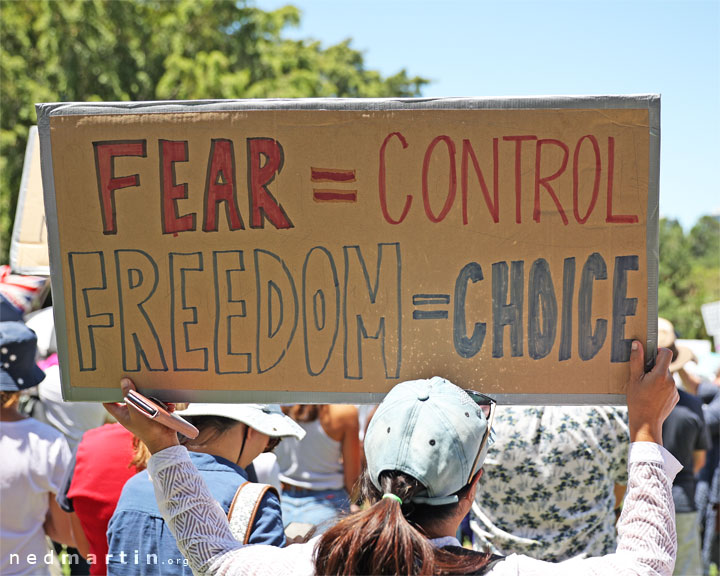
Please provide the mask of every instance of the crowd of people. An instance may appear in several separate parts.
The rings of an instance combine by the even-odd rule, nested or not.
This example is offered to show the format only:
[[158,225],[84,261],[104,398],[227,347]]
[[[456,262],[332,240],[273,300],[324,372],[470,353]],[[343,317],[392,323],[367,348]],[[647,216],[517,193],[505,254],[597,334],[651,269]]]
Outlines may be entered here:
[[[718,502],[720,495],[720,376],[706,369],[692,352],[677,343],[673,325],[660,318],[658,355],[654,370],[645,374],[642,344],[633,343],[626,407],[500,406],[479,392],[464,390],[440,377],[397,384],[377,408],[336,405],[189,404],[176,410],[200,431],[196,439],[186,438],[142,416],[127,405],[62,402],[54,342],[30,329],[21,318],[0,322],[0,455],[3,465],[0,475],[0,574],[47,574],[65,545],[72,574],[156,575],[223,574],[661,574],[707,575],[718,558]],[[122,379],[123,393],[134,388],[134,382]]]

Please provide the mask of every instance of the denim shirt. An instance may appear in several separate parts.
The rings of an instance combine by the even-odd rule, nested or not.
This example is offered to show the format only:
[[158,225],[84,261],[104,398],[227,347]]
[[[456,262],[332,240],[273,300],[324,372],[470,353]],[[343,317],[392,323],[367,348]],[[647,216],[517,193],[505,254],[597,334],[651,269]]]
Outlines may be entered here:
[[[143,471],[128,480],[124,487],[116,509],[110,521],[107,533],[109,547],[108,560],[108,574],[122,576],[193,576],[190,567],[178,548],[175,540],[158,509],[153,486],[147,471]],[[200,473],[214,498],[227,514],[238,487],[248,479],[244,469],[221,457],[189,451],[191,460]],[[279,500],[273,492],[267,492],[261,502],[249,540],[249,544],[264,544],[283,547],[285,540]]]

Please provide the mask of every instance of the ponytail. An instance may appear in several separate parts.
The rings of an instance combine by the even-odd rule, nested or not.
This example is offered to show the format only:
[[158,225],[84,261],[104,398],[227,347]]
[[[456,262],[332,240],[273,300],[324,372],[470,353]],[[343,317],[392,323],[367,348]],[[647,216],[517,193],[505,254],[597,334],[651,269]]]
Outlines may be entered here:
[[381,499],[368,509],[342,520],[323,535],[316,549],[315,570],[317,574],[337,575],[374,574],[382,575],[387,574],[407,575],[416,574],[434,574],[434,550],[428,539],[405,520],[400,503],[392,499]]
[[[340,575],[366,574],[391,575],[467,574],[482,569],[487,563],[490,556],[478,554],[457,554],[450,551],[435,548],[429,541],[422,525],[412,521],[412,516],[426,508],[433,508],[443,517],[452,512],[457,504],[433,507],[412,504],[412,498],[424,489],[417,480],[401,472],[393,471],[380,474],[381,494],[372,484],[366,474],[363,480],[363,492],[370,502],[375,502],[368,509],[343,519],[323,534],[316,548],[315,574]],[[420,515],[431,517],[430,513]]]

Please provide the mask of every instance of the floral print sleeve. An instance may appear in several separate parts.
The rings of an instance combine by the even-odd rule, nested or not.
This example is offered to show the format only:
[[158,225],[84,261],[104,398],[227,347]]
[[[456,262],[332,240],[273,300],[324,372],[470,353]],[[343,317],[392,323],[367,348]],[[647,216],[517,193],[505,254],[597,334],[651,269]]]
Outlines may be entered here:
[[626,407],[606,408],[609,412],[608,416],[611,420],[614,427],[614,435],[615,439],[614,446],[614,464],[612,469],[612,473],[615,483],[621,485],[627,485],[628,479],[628,454],[629,436],[628,415]]
[[476,549],[487,549],[500,554],[521,553],[545,560],[557,562],[582,554],[592,556],[608,554],[616,549],[614,485],[627,483],[627,458],[629,439],[626,408],[608,407],[539,407],[506,406],[498,408],[495,422],[496,442],[491,448],[485,463],[485,473],[478,487],[471,525],[474,535]]

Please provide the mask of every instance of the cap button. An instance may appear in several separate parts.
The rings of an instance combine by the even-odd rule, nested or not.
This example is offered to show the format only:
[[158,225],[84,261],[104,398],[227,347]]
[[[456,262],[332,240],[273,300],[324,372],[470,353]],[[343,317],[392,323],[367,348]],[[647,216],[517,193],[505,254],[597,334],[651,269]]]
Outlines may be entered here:
[[418,400],[423,401],[424,401],[428,400],[429,396],[429,394],[427,390],[420,390],[422,391],[418,391],[417,396]]

